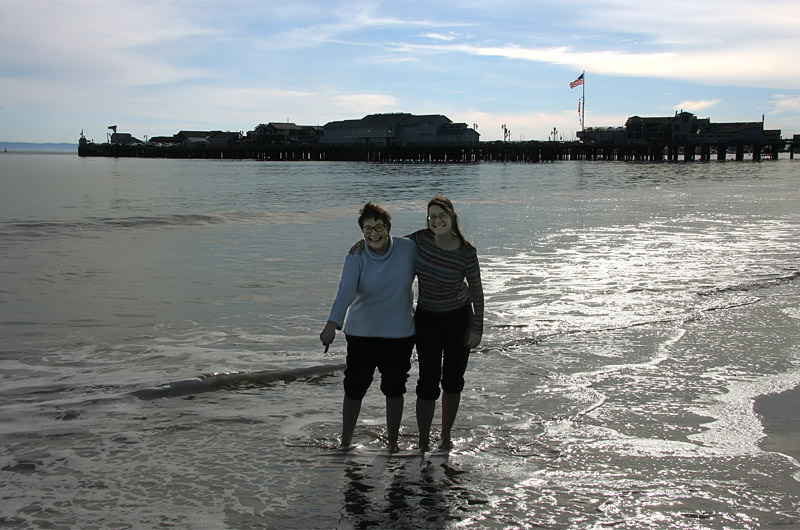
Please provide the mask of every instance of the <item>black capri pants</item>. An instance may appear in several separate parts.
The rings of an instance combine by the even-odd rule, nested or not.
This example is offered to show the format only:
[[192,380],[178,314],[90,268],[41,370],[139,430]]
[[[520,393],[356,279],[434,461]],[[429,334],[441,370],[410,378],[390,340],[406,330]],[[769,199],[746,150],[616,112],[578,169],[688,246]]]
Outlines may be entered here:
[[397,397],[406,393],[406,383],[411,366],[411,356],[414,344],[414,336],[396,339],[375,337],[365,337],[346,335],[347,346],[346,369],[344,373],[344,387],[345,395],[354,400],[362,400],[373,380],[374,372],[377,367],[381,375],[381,390],[386,397]]
[[446,393],[460,393],[465,385],[464,375],[468,364],[469,352],[468,340],[474,317],[471,305],[467,304],[455,310],[444,312],[435,312],[417,308],[415,315],[416,335],[416,346],[419,365],[419,377],[416,389],[417,397],[435,401],[440,395],[440,386]]

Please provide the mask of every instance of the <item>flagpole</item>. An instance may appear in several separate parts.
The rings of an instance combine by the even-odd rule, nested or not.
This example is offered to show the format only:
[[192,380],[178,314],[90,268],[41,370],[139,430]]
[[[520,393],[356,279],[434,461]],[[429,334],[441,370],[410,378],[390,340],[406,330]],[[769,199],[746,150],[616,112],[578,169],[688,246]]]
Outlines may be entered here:
[[582,96],[579,100],[579,116],[581,124],[581,132],[585,131],[585,71],[583,71],[581,75],[574,81],[569,84],[571,89],[572,89],[580,85],[582,86]]
[[585,131],[585,75],[585,71],[581,74],[582,76],[584,81],[582,85],[582,105],[581,122],[582,132]]

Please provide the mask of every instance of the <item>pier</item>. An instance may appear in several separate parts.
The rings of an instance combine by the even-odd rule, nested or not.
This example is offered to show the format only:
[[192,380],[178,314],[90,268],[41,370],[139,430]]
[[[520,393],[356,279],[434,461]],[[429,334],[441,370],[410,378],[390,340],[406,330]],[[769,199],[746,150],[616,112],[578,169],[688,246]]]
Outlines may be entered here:
[[546,141],[508,142],[482,142],[468,145],[336,146],[315,144],[259,145],[244,144],[215,147],[187,147],[178,145],[120,144],[81,142],[78,149],[79,156],[197,159],[218,159],[280,161],[354,161],[400,163],[456,163],[501,162],[536,163],[574,160],[663,162],[725,160],[776,160],[781,152],[788,151],[790,158],[794,158],[794,143],[791,139],[768,144],[701,144],[593,143]]

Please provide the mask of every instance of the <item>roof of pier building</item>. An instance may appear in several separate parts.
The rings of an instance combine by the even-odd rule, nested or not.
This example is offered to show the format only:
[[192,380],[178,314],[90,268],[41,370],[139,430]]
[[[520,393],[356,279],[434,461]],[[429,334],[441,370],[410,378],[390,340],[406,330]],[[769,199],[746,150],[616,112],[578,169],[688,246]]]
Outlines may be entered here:
[[470,141],[477,141],[478,133],[469,128],[464,124],[454,124],[450,119],[443,115],[413,115],[409,113],[370,114],[358,120],[346,120],[331,122],[325,125],[323,135],[321,139],[322,143],[359,144],[365,143],[387,144],[392,143],[400,145],[425,142],[432,143],[440,143],[436,138],[452,137],[455,131],[462,135],[471,131]]
[[242,134],[238,132],[229,132],[216,131],[209,133],[208,138],[209,143],[215,145],[233,143],[241,139],[242,138]]
[[151,143],[161,143],[165,144],[170,143],[177,143],[177,142],[174,136],[154,136],[149,139],[150,144]]
[[185,131],[181,130],[174,136],[180,140],[206,140],[207,138],[214,131]]
[[405,127],[408,126],[412,126],[430,124],[435,124],[445,126],[453,123],[446,116],[440,115],[409,115],[402,119],[400,124]]
[[638,116],[632,116],[627,119],[625,123],[625,127],[648,124],[657,125],[663,125],[667,126],[672,123],[673,117],[642,117]]
[[355,121],[357,125],[363,127],[383,127],[394,126],[398,124],[402,121],[412,116],[411,114],[405,113],[388,113],[384,114],[376,114],[368,115],[359,120]]
[[256,131],[261,128],[271,129],[277,131],[296,131],[302,129],[302,127],[290,122],[270,122],[267,124],[261,124],[256,127]]
[[262,143],[281,144],[290,141],[306,141],[313,140],[321,135],[322,127],[310,125],[300,125],[290,122],[270,122],[260,124],[252,131],[248,132],[248,138],[257,143]]
[[223,132],[221,131],[180,131],[175,135],[175,139],[182,145],[188,147],[203,147],[209,145],[209,138],[215,134]]
[[119,144],[123,145],[128,144],[139,144],[144,143],[135,137],[130,133],[126,133],[122,132],[121,133],[113,132],[110,137],[110,143],[115,144]]

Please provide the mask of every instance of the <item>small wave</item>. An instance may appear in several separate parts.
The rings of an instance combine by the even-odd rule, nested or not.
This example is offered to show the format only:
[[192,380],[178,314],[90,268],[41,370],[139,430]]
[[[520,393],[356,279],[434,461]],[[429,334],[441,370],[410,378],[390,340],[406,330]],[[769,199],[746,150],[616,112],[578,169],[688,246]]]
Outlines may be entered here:
[[[204,226],[226,224],[249,224],[272,225],[294,222],[283,212],[247,211],[222,211],[206,214],[172,214],[108,217],[91,217],[75,219],[51,219],[29,220],[16,219],[0,222],[0,243],[4,242],[25,241],[33,239],[52,237],[85,237],[96,231],[150,229],[168,228],[188,226]],[[308,213],[304,222],[311,222],[313,215]]]
[[332,365],[319,365],[302,368],[248,372],[219,373],[171,382],[163,386],[146,388],[134,391],[128,394],[141,400],[146,401],[172,397],[180,397],[251,385],[261,385],[279,381],[288,382],[303,378],[309,378],[328,375],[344,370],[346,364],[334,364]]
[[743,292],[780,285],[786,283],[796,280],[800,278],[800,271],[794,271],[786,275],[761,279],[734,285],[725,286],[702,291],[698,293],[701,296],[711,296],[731,292]]
[[[505,350],[517,348],[521,346],[536,345],[559,337],[582,334],[603,333],[631,329],[636,327],[669,324],[682,325],[699,319],[702,314],[717,311],[733,309],[759,303],[762,299],[754,297],[749,297],[742,299],[721,304],[692,309],[685,313],[675,315],[675,316],[634,321],[616,325],[571,329],[541,333],[537,333],[507,341],[491,347],[487,346],[479,349],[478,351],[485,351],[493,349],[500,350]],[[491,326],[499,329],[516,328],[523,329],[529,327],[528,325],[500,325]]]
[[164,215],[121,217],[91,217],[86,219],[72,220],[64,220],[12,221],[3,223],[0,235],[3,239],[25,239],[67,235],[80,237],[91,231],[97,230],[120,229],[141,229],[161,227],[170,227],[219,224],[227,222],[225,218],[220,216],[204,214],[168,214]]
[[85,228],[86,223],[81,221],[13,221],[5,223],[1,232],[3,239],[24,239],[40,237],[45,237],[55,234],[73,234]]
[[139,228],[169,226],[182,226],[216,224],[223,223],[224,219],[213,215],[191,214],[170,214],[159,216],[142,216],[115,218],[100,218],[96,221],[102,225],[118,228]]

